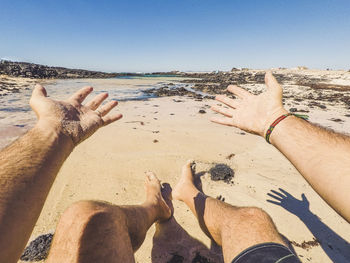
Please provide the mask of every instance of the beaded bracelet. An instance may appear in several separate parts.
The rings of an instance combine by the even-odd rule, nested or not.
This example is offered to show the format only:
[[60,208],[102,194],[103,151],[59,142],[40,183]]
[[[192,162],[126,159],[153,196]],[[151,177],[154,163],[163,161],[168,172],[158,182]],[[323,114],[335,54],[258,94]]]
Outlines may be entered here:
[[307,115],[296,114],[290,113],[286,113],[288,114],[284,114],[277,118],[270,126],[266,133],[265,138],[268,143],[271,144],[269,140],[270,140],[270,137],[273,130],[277,125],[280,122],[289,116],[291,116],[291,115],[296,117],[301,118],[305,120],[307,120],[309,116]]

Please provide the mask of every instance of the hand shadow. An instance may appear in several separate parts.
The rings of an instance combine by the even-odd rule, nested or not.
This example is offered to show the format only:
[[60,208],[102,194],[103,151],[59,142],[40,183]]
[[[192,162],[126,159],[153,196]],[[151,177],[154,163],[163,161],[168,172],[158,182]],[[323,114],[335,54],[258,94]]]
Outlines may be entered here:
[[[173,216],[172,218],[164,222],[156,222],[156,231],[153,238],[152,257],[152,263],[183,263],[187,262],[198,263],[218,263],[223,262],[222,249],[212,242],[210,249],[201,242],[187,233],[176,220]],[[164,182],[162,191],[163,197],[173,212],[173,205],[170,199],[171,189],[170,185]],[[200,173],[195,177],[200,181],[199,177],[205,173]],[[199,183],[197,179],[197,183]]]
[[350,244],[336,233],[319,219],[319,217],[312,213],[309,208],[310,204],[304,193],[301,196],[301,200],[297,199],[289,193],[283,189],[279,188],[280,192],[271,189],[271,193],[266,194],[274,200],[266,200],[273,204],[278,205],[300,218],[319,242],[322,248],[329,258],[334,262],[339,263],[350,262]]

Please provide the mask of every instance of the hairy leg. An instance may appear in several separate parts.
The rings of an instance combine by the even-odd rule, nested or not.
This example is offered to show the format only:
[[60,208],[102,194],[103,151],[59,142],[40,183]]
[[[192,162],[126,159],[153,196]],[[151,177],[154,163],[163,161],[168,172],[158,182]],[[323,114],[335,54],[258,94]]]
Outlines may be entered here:
[[261,209],[253,207],[235,207],[223,202],[205,195],[196,188],[194,184],[194,180],[191,168],[190,160],[183,168],[182,174],[178,183],[175,187],[172,194],[173,198],[185,202],[197,218],[203,231],[218,244],[222,246],[224,258],[225,262],[231,262],[235,256],[247,248],[260,243],[269,242],[275,242],[285,245],[274,224],[268,214]]
[[59,222],[47,262],[49,263],[62,262],[134,262],[134,258],[133,253],[140,247],[144,240],[147,231],[154,222],[168,219],[171,215],[171,211],[162,197],[160,182],[153,173],[147,173],[145,186],[147,198],[143,204],[135,206],[117,206],[106,203],[94,201],[81,201],[74,204],[64,212]]

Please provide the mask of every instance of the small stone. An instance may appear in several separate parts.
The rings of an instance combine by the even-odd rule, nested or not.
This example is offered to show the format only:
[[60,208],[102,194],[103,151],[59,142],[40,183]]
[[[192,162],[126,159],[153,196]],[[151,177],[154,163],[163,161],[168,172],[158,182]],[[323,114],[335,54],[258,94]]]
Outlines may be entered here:
[[343,122],[343,120],[338,118],[333,118],[329,120],[332,120],[330,121],[339,122]]
[[202,109],[200,110],[199,111],[200,114],[205,114],[206,112],[206,111]]
[[215,181],[219,181],[221,180],[227,183],[231,183],[232,179],[234,176],[234,172],[228,165],[224,164],[217,164],[209,170],[210,176],[211,176],[211,180]]
[[232,153],[230,154],[225,158],[229,160],[230,160],[236,155]]

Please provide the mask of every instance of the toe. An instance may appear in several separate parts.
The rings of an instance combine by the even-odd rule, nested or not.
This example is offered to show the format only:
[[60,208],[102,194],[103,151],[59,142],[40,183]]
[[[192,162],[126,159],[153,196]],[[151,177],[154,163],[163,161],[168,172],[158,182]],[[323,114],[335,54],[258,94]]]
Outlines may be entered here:
[[190,173],[192,176],[192,165],[196,163],[192,160],[188,160],[185,165],[184,165],[182,169],[183,173]]
[[146,173],[146,178],[150,181],[154,180],[156,178],[153,172],[149,171],[147,172]]
[[157,177],[153,172],[146,172],[146,180],[151,183],[155,183],[160,185],[160,181]]

